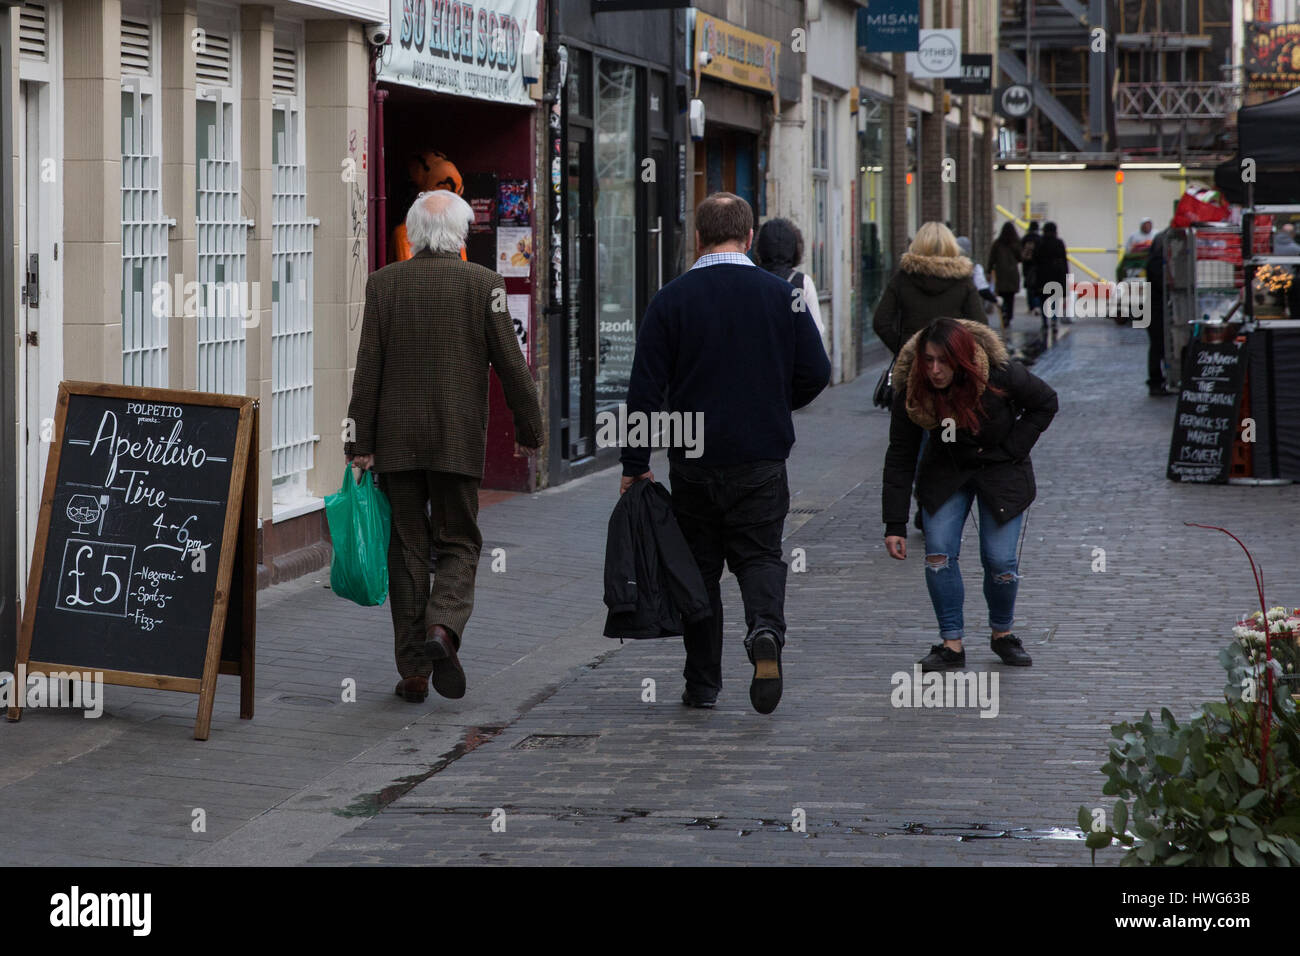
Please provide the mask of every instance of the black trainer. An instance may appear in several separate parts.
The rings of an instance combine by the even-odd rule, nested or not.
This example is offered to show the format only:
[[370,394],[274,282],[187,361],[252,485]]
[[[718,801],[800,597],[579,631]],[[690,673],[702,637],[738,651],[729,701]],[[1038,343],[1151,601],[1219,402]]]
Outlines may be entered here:
[[992,639],[990,645],[995,654],[999,656],[1003,663],[1012,666],[1031,666],[1032,662],[1030,655],[1023,649],[1022,642],[1013,634],[1009,634],[1000,638]]
[[711,709],[715,707],[716,701],[716,697],[712,698],[697,697],[688,690],[683,691],[681,700],[685,706],[700,709]]
[[749,655],[754,667],[754,673],[750,687],[750,699],[755,710],[762,714],[768,714],[775,710],[782,696],[783,683],[780,659],[780,646],[775,635],[769,631],[761,631],[753,638],[749,650]]
[[931,647],[930,653],[919,662],[923,672],[942,670],[951,667],[963,667],[965,663],[965,655],[964,648],[960,651],[953,651],[944,644],[940,643]]

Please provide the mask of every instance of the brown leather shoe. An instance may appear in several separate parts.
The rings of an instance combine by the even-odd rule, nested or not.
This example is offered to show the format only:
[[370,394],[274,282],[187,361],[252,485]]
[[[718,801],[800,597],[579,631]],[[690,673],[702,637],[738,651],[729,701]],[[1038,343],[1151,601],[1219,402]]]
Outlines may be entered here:
[[418,703],[423,702],[428,696],[428,678],[419,675],[399,680],[394,693],[409,702]]
[[432,672],[430,680],[434,688],[441,696],[451,699],[458,699],[464,696],[466,689],[466,678],[459,661],[454,641],[445,628],[440,625],[433,625],[426,633],[425,649],[432,662]]

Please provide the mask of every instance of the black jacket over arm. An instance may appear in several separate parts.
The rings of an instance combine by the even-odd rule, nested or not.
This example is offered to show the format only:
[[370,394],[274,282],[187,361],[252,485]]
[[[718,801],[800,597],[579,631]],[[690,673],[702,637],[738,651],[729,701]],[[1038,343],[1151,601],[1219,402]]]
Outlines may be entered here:
[[[914,474],[918,502],[932,513],[968,482],[973,482],[979,496],[1003,522],[1018,516],[1033,500],[1037,491],[1029,453],[1058,410],[1056,391],[1016,361],[1010,360],[996,334],[986,330],[975,337],[989,356],[989,382],[1005,392],[1000,396],[986,389],[980,399],[986,416],[975,434],[959,427],[950,443],[942,441],[942,425],[915,421],[916,413],[908,408],[905,386],[917,344],[914,338],[899,355],[896,380],[904,386],[893,402],[889,444],[883,474],[882,508],[886,535],[906,536]],[[923,431],[931,432],[918,472],[917,463]]]
[[710,617],[710,602],[698,567],[672,512],[670,494],[662,484],[646,480],[635,482],[617,503],[609,520],[604,573],[604,601],[609,609],[604,634],[609,637],[637,639],[682,635],[684,622]]

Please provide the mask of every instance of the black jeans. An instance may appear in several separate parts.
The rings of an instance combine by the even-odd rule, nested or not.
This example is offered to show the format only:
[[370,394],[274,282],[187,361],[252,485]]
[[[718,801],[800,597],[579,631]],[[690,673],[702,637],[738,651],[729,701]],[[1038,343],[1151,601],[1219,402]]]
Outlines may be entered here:
[[1001,294],[1001,311],[1002,321],[1005,326],[1010,326],[1013,316],[1016,293]]
[[782,647],[785,634],[784,603],[787,569],[782,554],[782,531],[790,501],[785,461],[761,461],[716,468],[673,462],[670,477],[674,515],[702,574],[712,609],[711,619],[685,626],[684,640],[687,656],[684,674],[688,692],[699,699],[712,699],[722,687],[722,650],[724,622],[720,589],[723,562],[736,575],[745,608],[747,654],[756,631],[771,630]]

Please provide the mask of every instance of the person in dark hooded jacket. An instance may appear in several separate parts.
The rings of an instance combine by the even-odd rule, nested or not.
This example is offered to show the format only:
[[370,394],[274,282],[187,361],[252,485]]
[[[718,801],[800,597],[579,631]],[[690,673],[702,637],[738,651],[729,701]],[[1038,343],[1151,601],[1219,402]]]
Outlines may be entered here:
[[955,236],[942,223],[928,222],[922,225],[901,261],[899,270],[891,279],[874,313],[873,329],[892,354],[897,354],[902,345],[937,318],[943,316],[956,316],[987,325],[982,301],[973,282],[973,262],[962,255]]
[[[1033,252],[1036,279],[1043,299],[1042,314],[1042,325],[1045,329],[1050,321],[1054,328],[1061,317],[1062,305],[1068,297],[1069,268],[1067,247],[1059,237],[1055,222],[1046,222],[1043,227],[1042,238]],[[1053,298],[1051,285],[1058,294]]]
[[755,244],[755,250],[760,268],[789,282],[801,291],[804,304],[814,323],[825,340],[825,329],[820,312],[817,290],[811,276],[798,270],[803,258],[804,244],[801,232],[789,219],[776,218],[768,221],[760,229]]

